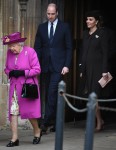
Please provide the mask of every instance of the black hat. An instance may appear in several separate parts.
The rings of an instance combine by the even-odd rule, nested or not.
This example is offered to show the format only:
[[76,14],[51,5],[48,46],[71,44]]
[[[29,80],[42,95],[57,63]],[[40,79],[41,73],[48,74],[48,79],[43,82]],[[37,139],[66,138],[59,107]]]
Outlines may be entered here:
[[97,20],[100,20],[101,14],[99,10],[92,10],[94,11],[90,11],[86,13],[86,17],[93,17]]

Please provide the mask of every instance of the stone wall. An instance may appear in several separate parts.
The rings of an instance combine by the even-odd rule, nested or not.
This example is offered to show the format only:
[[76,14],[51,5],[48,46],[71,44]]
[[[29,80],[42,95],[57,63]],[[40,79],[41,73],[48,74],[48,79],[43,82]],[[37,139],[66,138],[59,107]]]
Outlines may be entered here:
[[[19,2],[19,0],[0,0],[0,128],[2,128],[5,126],[9,126],[8,113],[8,92],[9,86],[7,77],[4,73],[4,68],[6,56],[7,48],[7,46],[3,46],[2,44],[1,37],[17,31],[21,32],[22,36],[27,37],[25,44],[30,46],[33,47],[35,39],[35,37],[38,25],[39,24],[46,21],[46,8],[48,3],[53,1],[51,0],[28,0],[26,7],[25,5],[26,11],[21,11],[21,7],[22,8]],[[22,126],[23,124],[24,128],[26,128],[30,127],[30,123],[26,120],[21,120],[19,117],[19,125]],[[59,2],[63,0],[54,0],[55,3],[55,1],[61,5],[63,3]],[[46,104],[45,103],[44,97],[42,100],[42,105]],[[60,12],[60,16],[64,14],[61,13],[62,11]]]
[[[4,60],[3,53],[3,48],[1,40],[0,41],[0,127],[6,125],[6,121],[7,115],[6,117],[7,105],[7,99],[8,91],[7,93],[8,89],[7,91],[7,85],[3,84],[3,72],[4,62],[3,64]],[[2,20],[3,17],[2,14],[3,16],[2,11],[2,6],[3,2],[4,1],[0,0],[0,34],[1,38],[3,34],[2,27],[3,27]]]
[[[8,113],[8,89],[9,89],[7,76],[4,73],[4,69],[5,61],[6,57],[7,47],[2,45],[1,37],[8,34],[18,31],[19,31],[23,34],[22,35],[27,37],[26,43],[25,44],[30,46],[33,47],[35,38],[35,35],[37,30],[38,24],[44,21],[46,17],[44,16],[45,11],[42,11],[46,9],[45,5],[46,5],[48,1],[46,0],[44,0],[44,4],[42,0],[28,0],[28,1],[25,13],[20,10],[21,8],[18,0],[0,0],[0,128],[2,128],[5,126],[9,126]],[[19,117],[19,125],[25,125],[24,128],[25,128],[31,125],[29,123],[27,120],[21,120]]]

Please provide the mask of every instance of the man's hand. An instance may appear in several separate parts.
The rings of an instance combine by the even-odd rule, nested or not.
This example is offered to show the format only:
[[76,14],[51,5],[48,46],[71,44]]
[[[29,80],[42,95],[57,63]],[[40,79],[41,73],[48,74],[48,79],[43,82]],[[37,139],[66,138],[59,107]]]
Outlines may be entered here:
[[61,74],[64,75],[69,72],[69,68],[67,67],[63,67]]

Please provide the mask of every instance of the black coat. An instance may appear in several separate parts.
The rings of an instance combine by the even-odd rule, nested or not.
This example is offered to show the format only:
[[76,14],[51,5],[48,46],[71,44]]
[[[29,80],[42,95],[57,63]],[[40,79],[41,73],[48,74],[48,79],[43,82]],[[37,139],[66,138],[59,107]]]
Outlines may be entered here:
[[97,94],[98,98],[101,98],[102,96],[102,92],[105,88],[103,90],[98,82],[98,80],[102,77],[102,73],[107,73],[109,71],[108,62],[108,37],[106,36],[106,32],[102,29],[98,29],[91,35],[89,35],[89,31],[88,30],[84,31],[83,35],[82,52],[82,68],[81,73],[82,71],[83,77],[85,82],[83,83],[86,85],[82,86],[86,89],[84,89],[87,93],[88,94],[92,93],[90,92],[95,92]]

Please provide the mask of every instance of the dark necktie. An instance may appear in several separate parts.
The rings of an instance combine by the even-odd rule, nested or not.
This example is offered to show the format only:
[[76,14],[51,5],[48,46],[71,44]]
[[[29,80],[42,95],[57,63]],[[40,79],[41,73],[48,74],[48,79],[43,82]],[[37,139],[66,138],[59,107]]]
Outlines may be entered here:
[[53,23],[51,23],[50,32],[50,43],[52,43],[53,37]]

